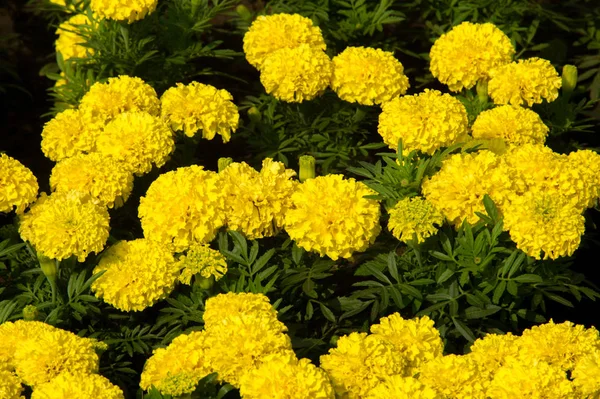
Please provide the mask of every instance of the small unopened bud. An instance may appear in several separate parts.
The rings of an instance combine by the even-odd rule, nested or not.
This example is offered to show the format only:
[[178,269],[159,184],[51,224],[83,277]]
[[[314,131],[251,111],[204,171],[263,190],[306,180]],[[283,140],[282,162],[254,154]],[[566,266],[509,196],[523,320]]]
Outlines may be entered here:
[[36,306],[32,305],[28,305],[23,308],[23,316],[24,320],[28,321],[32,321],[36,319],[38,317],[39,313],[39,312]]
[[47,257],[43,255],[38,253],[38,260],[43,273],[50,282],[55,283],[58,271],[56,260]]
[[337,346],[337,343],[340,337],[336,335],[332,336],[329,343],[333,346]]
[[201,275],[196,275],[194,283],[195,285],[204,290],[210,290],[213,286],[215,282],[214,276],[211,275],[209,278],[202,277]]
[[402,179],[400,182],[401,186],[404,187],[408,186],[409,184],[409,180],[407,179]]
[[562,72],[562,90],[563,94],[571,94],[575,88],[577,84],[578,76],[578,70],[576,66],[572,65],[564,65]]
[[257,107],[251,107],[247,112],[249,117],[252,122],[260,122],[262,118],[261,114]]
[[218,171],[220,172],[222,171],[233,162],[233,159],[229,157],[223,157],[218,159]]
[[315,169],[315,158],[309,155],[299,156],[299,166],[300,164],[299,179],[301,183],[309,179],[314,178],[316,174]]
[[243,19],[247,20],[251,20],[252,18],[252,14],[248,8],[245,5],[241,4],[236,7],[236,11],[239,16]]
[[488,99],[488,82],[485,80],[479,80],[476,86],[476,90],[478,98],[481,103],[486,103]]

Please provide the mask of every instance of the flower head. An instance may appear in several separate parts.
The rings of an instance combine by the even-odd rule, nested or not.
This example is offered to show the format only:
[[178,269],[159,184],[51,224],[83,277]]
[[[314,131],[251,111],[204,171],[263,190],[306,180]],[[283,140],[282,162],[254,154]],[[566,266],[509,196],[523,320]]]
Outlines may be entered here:
[[411,377],[403,377],[400,375],[393,375],[377,385],[370,391],[366,399],[388,399],[392,398],[397,399],[443,399],[443,397],[430,387],[423,384],[416,379]]
[[435,234],[438,231],[436,225],[441,226],[444,220],[442,213],[426,200],[420,197],[401,199],[389,212],[390,218],[388,223],[388,227],[394,236],[399,240],[405,242],[412,240],[415,235],[417,242],[422,242],[427,238]]
[[42,133],[42,137],[41,148],[45,156],[51,160],[57,162],[61,160],[78,154],[91,152],[95,150],[96,140],[101,131],[102,126],[99,122],[92,119],[90,115],[74,109],[68,109],[59,113],[51,120],[45,124]]
[[169,88],[161,97],[161,117],[176,131],[183,130],[186,136],[192,137],[200,130],[204,139],[212,140],[217,133],[222,136],[224,142],[229,142],[232,133],[237,129],[239,121],[239,114],[236,105],[232,102],[233,98],[228,91],[196,82],[185,85],[177,83],[176,87]]
[[302,248],[319,253],[321,256],[326,255],[335,261],[339,258],[349,258],[355,252],[363,251],[374,242],[381,229],[379,222],[380,214],[379,202],[363,197],[374,194],[367,186],[352,179],[346,179],[341,175],[332,174],[307,180],[299,186],[291,197],[291,205],[285,216],[285,228],[291,238]]
[[549,61],[535,57],[510,63],[491,70],[489,73],[491,78],[488,85],[488,91],[495,104],[505,104],[520,105],[524,103],[530,106],[536,103],[542,103],[544,98],[549,102],[554,101],[558,96],[558,89],[562,86],[562,81],[558,74]]
[[106,208],[91,201],[90,197],[75,191],[68,192],[57,192],[48,197],[44,194],[32,205],[29,211],[22,216],[19,231],[23,240],[29,241],[37,250],[48,258],[60,260],[76,256],[80,262],[84,261],[90,252],[98,253],[103,249],[109,235],[109,216]]
[[421,366],[419,380],[423,384],[429,386],[442,396],[459,399],[486,399],[487,376],[482,375],[477,363],[471,358],[467,356],[449,355],[437,357]]
[[400,139],[402,139],[403,151],[405,155],[414,150],[418,150],[424,153],[432,154],[441,147],[446,147],[467,139],[468,121],[466,109],[458,99],[447,94],[443,94],[439,91],[427,89],[418,95],[398,97],[382,105],[382,112],[379,117],[378,131],[390,148],[396,150]]
[[[211,331],[222,325],[225,326],[230,317],[238,317],[244,315],[260,315],[261,318],[266,318],[275,324],[277,321],[277,313],[270,303],[269,298],[263,294],[245,293],[231,293],[219,294],[206,300],[205,311],[203,317],[206,329]],[[285,331],[284,327],[281,331]]]
[[78,14],[71,17],[60,25],[56,32],[58,38],[56,41],[56,51],[60,53],[65,61],[71,58],[84,58],[93,53],[93,49],[80,45],[86,42],[85,38],[84,38],[77,33],[78,27],[80,25],[87,25],[91,23],[86,14]]
[[127,21],[130,23],[144,19],[149,14],[155,11],[158,1],[159,0],[91,0],[91,4],[90,4],[92,11],[100,17],[120,21]]
[[304,44],[319,50],[325,50],[326,46],[319,27],[314,26],[311,20],[298,14],[276,14],[267,16],[260,16],[253,22],[248,31],[244,36],[243,43],[243,50],[249,63],[260,70],[267,57],[276,51],[284,48],[292,49]]
[[504,140],[507,144],[521,145],[530,143],[533,144],[544,144],[549,130],[537,113],[528,109],[518,106],[504,105],[483,112],[479,114],[472,127],[472,136],[476,139],[492,139],[499,138]]
[[20,399],[25,398],[21,394],[23,390],[20,379],[11,371],[7,370],[3,370],[0,366],[0,397],[6,399]]
[[578,195],[578,201],[577,205],[581,208],[592,207],[597,203],[600,196],[600,154],[591,150],[584,149],[572,152],[567,157],[568,164],[570,170],[575,170],[579,177],[577,180],[572,180],[572,183],[577,187]]
[[464,88],[470,89],[480,80],[487,80],[490,69],[509,63],[515,51],[509,38],[499,29],[491,23],[477,24],[469,22],[463,22],[436,40],[430,51],[431,64],[430,69],[434,77],[448,86],[451,91],[459,92]]
[[179,258],[179,266],[183,269],[179,277],[179,282],[190,285],[192,276],[199,274],[205,278],[213,277],[218,281],[227,271],[227,265],[225,257],[219,251],[212,249],[205,244],[193,244],[187,252]]
[[584,396],[589,396],[598,395],[600,392],[600,349],[597,348],[589,353],[582,355],[578,360],[571,374],[574,384],[579,392]]
[[146,239],[139,239],[131,241],[121,241],[111,247],[105,252],[94,270],[94,275],[103,271],[106,272],[92,283],[92,289],[97,297],[102,299],[116,308],[125,311],[140,311],[167,297],[173,289],[178,276],[179,268],[170,251],[160,244]]
[[331,87],[341,99],[350,102],[355,102],[365,105],[381,104],[405,93],[409,86],[408,79],[405,75],[403,65],[394,57],[393,53],[379,49],[360,47],[347,47],[344,51],[333,58],[333,75],[331,83]]
[[504,335],[488,334],[482,338],[477,339],[471,346],[471,351],[469,355],[479,366],[482,371],[492,375],[509,360],[514,358],[518,355],[519,349],[517,342],[519,338],[510,333]]
[[31,397],[33,399],[66,399],[83,398],[106,399],[124,399],[123,391],[117,386],[112,384],[107,378],[97,374],[79,373],[65,372],[48,382],[41,385],[35,389]]
[[36,199],[39,187],[36,178],[31,171],[17,160],[4,154],[0,154],[0,212],[11,212],[15,207],[17,213],[22,213],[28,205]]

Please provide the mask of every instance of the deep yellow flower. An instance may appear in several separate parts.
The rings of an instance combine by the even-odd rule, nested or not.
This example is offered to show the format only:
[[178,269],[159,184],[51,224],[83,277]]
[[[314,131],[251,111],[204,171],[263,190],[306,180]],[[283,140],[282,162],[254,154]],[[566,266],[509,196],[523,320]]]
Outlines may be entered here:
[[106,272],[92,283],[92,289],[97,297],[102,299],[116,308],[125,311],[140,311],[167,297],[173,289],[179,273],[179,267],[170,251],[158,243],[145,239],[138,239],[131,241],[121,241],[111,247],[105,252],[94,270],[94,274],[104,271]]
[[429,154],[433,154],[437,150],[467,139],[468,125],[467,111],[459,100],[447,94],[443,94],[439,91],[426,89],[424,92],[411,96],[398,97],[382,105],[382,112],[379,117],[378,133],[383,137],[385,143],[392,149],[396,150],[400,139],[402,139],[403,151],[405,155],[414,150]]
[[333,58],[333,74],[331,86],[341,99],[350,102],[355,102],[365,105],[381,104],[405,93],[410,86],[408,79],[405,75],[403,65],[394,57],[393,53],[374,48],[356,47],[347,47],[344,51]]
[[535,57],[524,60],[520,60],[492,69],[489,73],[491,78],[488,85],[489,94],[495,104],[505,104],[520,105],[525,103],[529,106],[538,103],[542,103],[543,99],[552,102],[558,97],[558,91],[562,84],[562,80],[550,62],[540,58]]
[[130,23],[144,19],[149,14],[155,11],[158,1],[159,0],[91,0],[90,6],[92,11],[100,17],[120,21],[127,21]]
[[268,297],[264,294],[244,293],[236,293],[231,292],[224,294],[219,294],[206,300],[203,318],[206,330],[212,330],[221,326],[225,326],[230,317],[237,317],[241,315],[260,315],[260,317],[267,318],[274,324],[277,322],[277,312],[271,305]]
[[186,86],[178,82],[176,87],[172,87],[165,91],[161,98],[161,114],[163,119],[167,121],[173,130],[178,131],[183,130],[186,136],[192,137],[200,130],[204,139],[212,140],[217,133],[222,136],[223,142],[228,142],[238,126],[239,120],[239,115],[237,107],[233,102],[233,97],[228,91],[196,82],[192,82]]
[[54,327],[43,322],[19,320],[15,322],[5,322],[0,325],[0,370],[14,370],[14,357],[18,346],[22,343],[33,337],[40,335],[47,331],[54,331]]
[[420,243],[437,232],[439,226],[443,225],[444,217],[440,211],[434,207],[432,203],[420,197],[401,199],[389,212],[390,217],[388,224],[388,228],[397,239],[403,242],[411,241],[416,234],[416,240]]
[[22,399],[24,398],[21,394],[23,390],[20,379],[11,371],[7,370],[3,370],[0,366],[0,397],[4,399]]
[[472,136],[476,139],[493,139],[498,138],[503,139],[506,143],[515,145],[532,144],[544,144],[549,130],[537,113],[528,109],[518,106],[504,105],[483,112],[479,114],[472,127]]
[[243,41],[243,48],[246,58],[250,64],[260,70],[266,58],[276,51],[284,48],[292,49],[304,44],[319,50],[325,50],[326,46],[319,27],[314,26],[311,20],[298,14],[276,14],[267,16],[260,16],[256,18],[245,35]]
[[285,216],[285,228],[291,239],[295,241],[297,245],[308,251],[313,251],[318,253],[322,256],[326,255],[334,260],[340,258],[349,258],[355,252],[365,251],[375,240],[381,229],[379,222],[380,214],[380,206],[376,200],[363,198],[375,193],[365,185],[352,179],[346,179],[341,175],[332,174],[307,180],[299,186],[291,197],[291,205]]
[[194,275],[199,274],[204,278],[210,278],[211,276],[218,280],[227,272],[227,265],[225,257],[219,251],[212,249],[205,244],[196,244],[191,246],[187,253],[178,258],[179,266],[182,270],[178,280],[184,284],[191,284],[191,280]]
[[419,380],[421,383],[431,387],[438,393],[444,397],[459,399],[487,399],[486,390],[488,383],[487,376],[483,375],[476,362],[468,356],[449,355],[437,357],[421,366]]
[[59,113],[51,120],[45,124],[42,133],[42,137],[41,148],[44,155],[53,161],[57,162],[61,160],[78,154],[91,152],[95,150],[97,136],[101,133],[102,125],[91,117],[91,114],[87,114],[77,110],[69,109]]
[[569,165],[569,169],[575,170],[579,177],[571,182],[577,187],[578,195],[578,201],[577,205],[581,208],[589,208],[595,205],[600,197],[600,154],[594,151],[585,149],[572,152],[568,155],[567,160]]
[[28,205],[36,199],[39,187],[36,178],[30,170],[17,160],[4,154],[0,154],[0,212],[11,212],[14,208],[18,214],[22,213]]
[[83,398],[106,399],[124,399],[123,391],[117,386],[112,384],[108,379],[98,374],[78,373],[65,372],[48,382],[41,385],[35,389],[31,397],[33,399],[68,399]]
[[481,370],[491,376],[502,366],[509,360],[514,358],[518,355],[519,349],[517,342],[520,338],[510,333],[502,335],[494,334],[487,334],[485,337],[477,339],[470,348],[471,352],[469,356],[477,363]]
[[448,85],[449,89],[456,92],[460,91],[464,88],[470,89],[480,80],[487,80],[490,69],[509,63],[515,52],[510,40],[501,30],[491,23],[477,24],[469,22],[463,22],[436,40],[430,51],[431,64],[430,69],[433,75],[442,83]]
[[85,58],[94,52],[92,48],[81,46],[86,42],[85,38],[81,36],[77,33],[79,25],[90,25],[91,23],[86,14],[78,14],[71,17],[60,25],[56,32],[58,38],[55,44],[57,53],[59,51],[65,61],[71,58]]
[[581,356],[576,363],[571,375],[573,379],[574,384],[583,397],[596,395],[600,394],[600,347],[591,352]]
[[439,399],[443,399],[444,397],[431,388],[423,384],[416,379],[411,377],[403,377],[399,375],[395,375],[388,378],[373,388],[365,399]]

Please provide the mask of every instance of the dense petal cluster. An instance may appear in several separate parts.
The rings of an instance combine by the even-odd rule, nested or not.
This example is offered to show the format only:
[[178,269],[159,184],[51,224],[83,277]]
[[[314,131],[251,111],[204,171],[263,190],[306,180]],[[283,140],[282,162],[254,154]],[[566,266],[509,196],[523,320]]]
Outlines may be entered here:
[[329,256],[333,260],[340,258],[349,258],[355,252],[363,251],[374,242],[381,229],[379,222],[380,214],[380,206],[376,200],[363,198],[374,193],[365,185],[352,179],[344,179],[342,175],[332,174],[307,180],[299,186],[291,197],[291,205],[285,216],[285,229],[298,246],[310,251]]
[[122,163],[127,170],[139,176],[149,172],[155,164],[158,168],[165,164],[175,147],[172,132],[166,123],[160,119],[145,112],[125,112],[117,116],[105,126],[103,133],[97,138],[97,151],[104,156],[109,156]]
[[116,161],[110,157],[105,157],[98,153],[76,155],[59,162],[52,170],[50,181],[51,188],[58,192],[66,192],[74,190],[90,195],[94,202],[104,206],[119,208],[127,200],[133,187],[133,175],[126,169],[122,163]]
[[113,385],[107,378],[97,374],[92,374],[65,372],[48,382],[41,385],[35,389],[31,397],[33,399],[66,399],[83,398],[106,399],[124,399],[123,391],[117,386]]
[[448,85],[449,89],[456,92],[473,87],[480,80],[487,80],[490,69],[510,63],[515,51],[509,38],[499,29],[491,23],[477,24],[469,22],[464,22],[454,27],[447,33],[442,35],[433,45],[430,52],[431,63],[430,68],[432,74],[442,83]]
[[161,116],[170,126],[173,130],[178,131],[182,130],[186,136],[192,137],[200,130],[204,139],[212,140],[217,133],[222,136],[223,142],[228,142],[238,126],[239,120],[239,115],[237,107],[233,102],[233,97],[228,91],[192,81],[188,86],[178,82],[176,86],[169,88],[161,97]]
[[467,111],[459,100],[447,94],[443,94],[439,91],[427,89],[423,92],[415,95],[399,97],[387,102],[382,105],[382,112],[379,117],[378,132],[389,147],[396,150],[400,139],[402,140],[404,154],[417,150],[428,154],[432,154],[441,147],[446,147],[461,141],[465,141],[467,137],[468,127]]
[[224,194],[220,185],[220,179],[216,173],[204,170],[202,166],[193,166],[179,168],[161,175],[151,184],[145,196],[140,199],[140,204],[138,211],[145,237],[158,242],[170,248],[175,252],[182,252],[194,244],[209,242],[215,237],[217,230],[225,224]]
[[471,346],[469,355],[479,366],[482,371],[491,375],[496,372],[499,368],[505,364],[507,360],[513,359],[518,355],[519,347],[517,344],[518,337],[508,333],[504,335],[488,334],[482,338],[477,339]]
[[567,167],[572,170],[576,170],[579,176],[577,180],[572,180],[572,184],[575,185],[578,195],[577,207],[583,208],[590,208],[597,204],[600,194],[600,154],[594,151],[585,149],[572,152],[566,158],[568,163]]
[[480,368],[476,362],[468,356],[448,355],[437,357],[421,366],[420,370],[419,381],[422,383],[431,387],[438,393],[443,396],[457,399],[486,399],[487,381],[482,377]]
[[558,97],[558,92],[563,82],[550,62],[540,58],[535,57],[524,60],[521,60],[492,69],[489,73],[491,78],[488,85],[489,94],[495,104],[505,104],[520,105],[525,103],[529,106],[538,103],[542,103],[543,99],[552,102]]
[[430,202],[420,197],[401,199],[394,207],[389,210],[389,217],[388,228],[397,239],[403,242],[411,241],[416,235],[416,242],[420,243],[437,232],[439,226],[443,225],[444,217],[440,211]]
[[528,109],[518,106],[504,105],[483,112],[478,115],[472,127],[472,136],[476,139],[503,139],[506,143],[515,145],[532,144],[544,144],[549,130],[537,113]]
[[291,179],[296,173],[290,169],[286,169],[283,163],[274,161],[270,158],[266,158],[263,162],[261,172],[257,171],[245,163],[232,163],[219,173],[222,189],[225,194],[225,211],[228,229],[240,231],[250,239],[254,239],[273,236],[279,232],[283,226],[285,216],[290,206],[290,198],[299,183]]
[[112,246],[105,252],[94,270],[94,274],[104,271],[105,273],[93,282],[92,289],[97,297],[102,299],[116,308],[125,311],[140,311],[167,297],[173,289],[179,273],[179,267],[170,251],[161,244],[145,239],[139,239],[131,241],[122,241]]
[[280,49],[268,56],[262,65],[260,79],[267,93],[282,101],[291,102],[301,102],[310,100],[322,94],[330,84],[333,70],[332,62],[325,52],[308,44],[303,44],[297,47]]
[[573,379],[573,382],[579,392],[585,396],[591,396],[600,394],[600,348],[597,348],[589,353],[582,355],[576,363],[571,375]]
[[23,390],[20,379],[11,371],[7,370],[0,369],[0,397],[4,399],[20,399],[25,398],[21,394]]
[[36,199],[39,187],[37,180],[31,171],[17,160],[4,154],[0,154],[0,212],[10,212],[15,208],[17,213],[22,213],[28,205]]
[[251,293],[228,293],[226,294],[219,294],[207,300],[203,317],[206,329],[211,330],[218,327],[224,322],[226,322],[228,317],[236,317],[246,314],[258,314],[272,322],[277,322],[277,313],[270,303],[268,297]]
[[159,0],[91,0],[90,6],[93,12],[100,17],[120,21],[127,21],[130,23],[144,19],[149,14],[155,11],[158,1]]
[[311,19],[302,16],[298,14],[282,14],[257,17],[244,36],[243,43],[243,48],[246,58],[250,64],[260,70],[267,57],[276,51],[282,49],[292,49],[304,44],[318,50],[326,50],[326,45],[322,36],[320,28],[314,26]]
[[68,192],[57,192],[48,197],[44,194],[32,205],[29,211],[22,216],[19,231],[23,240],[28,241],[35,247],[38,252],[52,259],[62,260],[75,255],[81,263],[85,260],[89,253],[99,253],[104,247],[109,235],[109,216],[106,208],[93,202],[90,197],[75,191]]
[[80,45],[86,42],[85,38],[84,38],[77,33],[79,25],[89,25],[90,21],[86,14],[78,14],[71,17],[60,25],[56,32],[58,38],[56,41],[56,51],[60,53],[65,61],[71,58],[85,58],[88,54],[93,53],[93,49]]
[[385,380],[370,391],[366,399],[388,399],[392,398],[397,399],[443,399],[444,397],[428,386],[423,384],[416,379],[411,377],[403,377],[399,375],[394,375]]
[[227,263],[225,258],[219,251],[212,249],[205,244],[193,244],[185,255],[180,256],[178,260],[181,273],[179,277],[179,281],[189,285],[193,276],[197,274],[204,278],[210,278],[211,276],[218,280],[227,272]]
[[102,125],[91,118],[91,114],[82,112],[75,109],[68,109],[59,113],[52,119],[45,124],[42,133],[42,137],[41,148],[45,156],[51,160],[57,162],[63,159],[83,153],[88,153],[95,150],[97,137],[101,133]]
[[331,87],[341,99],[350,102],[355,102],[365,105],[381,104],[405,93],[409,87],[409,82],[404,73],[404,66],[394,57],[393,53],[374,48],[356,47],[349,47],[333,58],[333,72]]

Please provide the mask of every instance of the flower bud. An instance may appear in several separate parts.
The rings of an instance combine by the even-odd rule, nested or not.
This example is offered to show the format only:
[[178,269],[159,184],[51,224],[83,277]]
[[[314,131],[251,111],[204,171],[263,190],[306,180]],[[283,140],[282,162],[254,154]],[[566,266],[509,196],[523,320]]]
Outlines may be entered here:
[[39,312],[36,306],[32,305],[28,305],[23,308],[23,316],[24,320],[28,321],[32,321],[36,319],[38,317],[39,313]]
[[198,274],[195,278],[194,284],[203,290],[210,290],[213,286],[215,281],[214,276],[211,275],[209,278],[202,277],[202,276]]
[[562,72],[562,88],[563,94],[568,94],[572,93],[575,88],[577,84],[578,76],[578,71],[576,66],[572,65],[564,65]]
[[247,112],[249,117],[252,122],[260,122],[262,118],[261,114],[257,107],[251,107]]
[[58,271],[56,260],[47,257],[39,253],[38,254],[38,260],[43,273],[50,282],[55,283]]
[[299,166],[300,164],[299,179],[301,183],[309,179],[314,178],[316,174],[315,169],[315,158],[311,156],[306,155],[299,157]]
[[223,157],[218,159],[218,171],[220,172],[222,171],[233,162],[233,159],[229,157]]
[[247,20],[251,20],[252,18],[252,14],[248,8],[245,5],[241,4],[236,7],[236,12],[242,19]]

